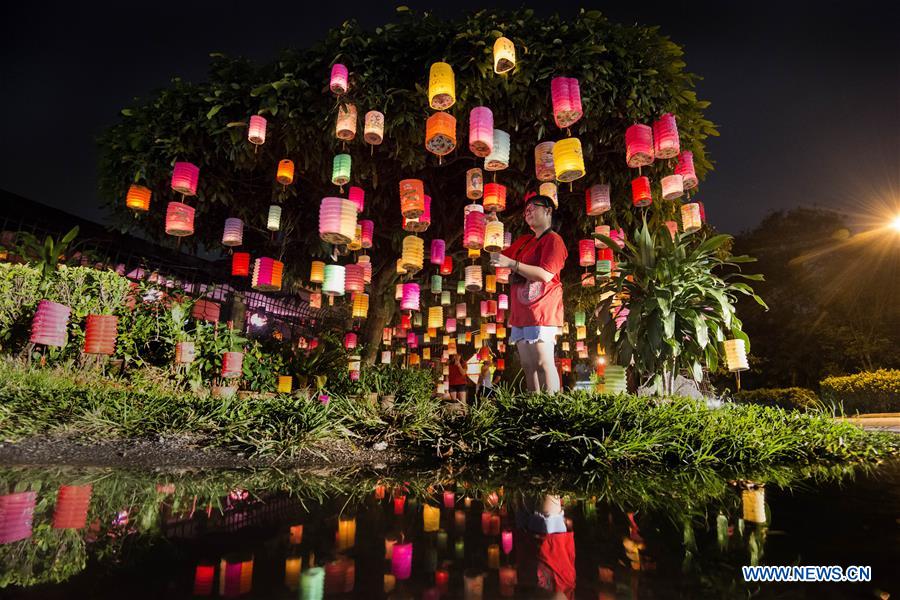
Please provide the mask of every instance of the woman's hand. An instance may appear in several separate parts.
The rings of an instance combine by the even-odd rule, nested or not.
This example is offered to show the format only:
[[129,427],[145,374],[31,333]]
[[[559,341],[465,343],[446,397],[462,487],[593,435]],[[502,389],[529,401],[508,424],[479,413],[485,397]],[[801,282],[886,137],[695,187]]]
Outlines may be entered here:
[[512,268],[516,261],[500,253],[492,253],[490,259],[490,263],[492,266],[506,268]]

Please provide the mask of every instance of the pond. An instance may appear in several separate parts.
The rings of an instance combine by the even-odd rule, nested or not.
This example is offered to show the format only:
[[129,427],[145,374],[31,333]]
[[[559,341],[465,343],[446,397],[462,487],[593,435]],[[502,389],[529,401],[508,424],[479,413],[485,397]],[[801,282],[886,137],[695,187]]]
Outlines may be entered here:
[[[112,598],[423,598],[727,598],[731,597],[872,598],[900,595],[900,461],[872,468],[834,467],[773,470],[733,477],[699,470],[682,473],[612,472],[571,479],[550,475],[491,473],[488,469],[427,471],[359,470],[282,471],[276,470],[184,470],[135,471],[100,468],[0,468],[0,597],[13,599]],[[742,565],[830,565],[871,567],[871,581],[861,583],[744,583]]]

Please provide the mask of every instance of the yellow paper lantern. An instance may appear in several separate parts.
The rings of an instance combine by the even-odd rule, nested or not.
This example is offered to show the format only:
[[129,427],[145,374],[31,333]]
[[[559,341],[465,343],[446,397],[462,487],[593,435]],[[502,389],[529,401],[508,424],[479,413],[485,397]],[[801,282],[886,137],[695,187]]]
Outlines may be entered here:
[[493,48],[494,71],[498,74],[506,73],[514,68],[516,63],[516,56],[515,47],[512,41],[505,37],[499,37],[495,42]]
[[429,106],[436,110],[445,110],[455,103],[455,77],[452,68],[448,63],[442,62],[435,62],[430,68],[428,93],[429,99]]
[[353,251],[357,251],[362,249],[362,225],[359,223],[357,223],[355,232],[353,240],[350,241],[347,246],[348,250]]
[[504,225],[499,219],[497,220],[491,221],[486,224],[483,249],[487,252],[495,253],[501,251],[503,247],[504,233]]
[[357,131],[357,110],[354,104],[339,105],[337,116],[335,134],[338,139],[345,141],[349,141],[354,139]]
[[352,318],[366,318],[369,306],[369,296],[365,293],[358,292],[353,295],[352,314]]
[[737,338],[724,341],[726,363],[730,372],[735,372],[747,370],[749,366],[747,358],[745,340]]
[[282,212],[281,206],[275,205],[270,205],[267,220],[267,229],[274,232],[279,230]]
[[402,245],[402,266],[406,272],[414,273],[422,269],[424,262],[424,239],[411,235],[404,237]]
[[554,145],[553,152],[553,157],[557,180],[564,182],[570,182],[579,179],[585,175],[585,167],[581,143],[578,138],[570,137],[559,141]]
[[468,258],[473,259],[478,259],[480,256],[481,250],[477,248],[469,248],[468,251]]
[[435,331],[443,326],[443,308],[440,306],[433,306],[428,308],[428,327],[435,330]]
[[576,326],[576,339],[578,340],[582,340],[586,339],[586,326]]
[[317,283],[321,284],[324,280],[324,271],[325,263],[321,261],[312,261],[311,265],[310,280],[311,283]]
[[698,231],[702,226],[702,222],[699,204],[695,202],[693,202],[682,205],[680,210],[682,223],[682,229],[684,233],[692,233]]
[[485,274],[485,292],[492,294],[496,292],[496,276],[493,274]]
[[423,507],[423,529],[425,533],[438,532],[440,521],[440,508],[426,504]]
[[279,393],[291,393],[292,389],[292,376],[279,376],[278,379],[278,389],[277,387]]

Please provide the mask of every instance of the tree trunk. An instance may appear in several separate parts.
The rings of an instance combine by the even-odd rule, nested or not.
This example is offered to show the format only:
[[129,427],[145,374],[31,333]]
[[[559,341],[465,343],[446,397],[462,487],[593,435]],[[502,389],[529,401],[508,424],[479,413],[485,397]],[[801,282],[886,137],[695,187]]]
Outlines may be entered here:
[[374,277],[370,296],[369,311],[363,331],[363,337],[365,344],[365,350],[362,357],[363,361],[370,365],[374,364],[381,341],[382,331],[389,321],[394,311],[395,303],[393,292],[396,275],[387,265],[383,265]]

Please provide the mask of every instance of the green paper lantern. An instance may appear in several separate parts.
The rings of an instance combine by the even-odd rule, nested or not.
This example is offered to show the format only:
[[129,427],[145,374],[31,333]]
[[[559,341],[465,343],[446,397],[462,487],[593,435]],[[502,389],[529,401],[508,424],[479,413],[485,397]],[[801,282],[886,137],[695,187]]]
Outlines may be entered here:
[[351,165],[351,156],[348,154],[339,154],[334,157],[333,165],[332,182],[336,185],[342,186],[346,184],[350,181]]

